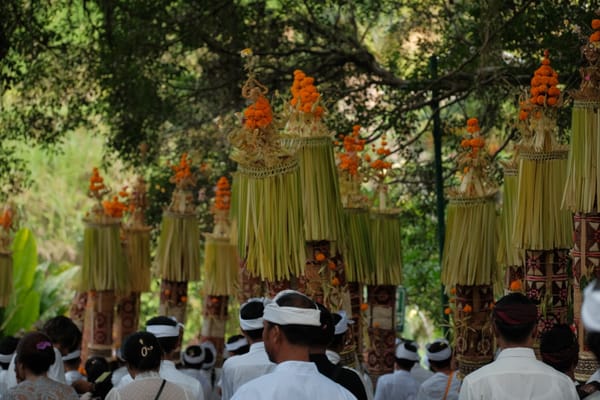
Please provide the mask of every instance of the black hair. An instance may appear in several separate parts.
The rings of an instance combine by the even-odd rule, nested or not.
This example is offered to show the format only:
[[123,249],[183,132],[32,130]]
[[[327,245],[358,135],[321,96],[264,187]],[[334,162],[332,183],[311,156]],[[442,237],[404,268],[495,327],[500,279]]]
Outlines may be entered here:
[[[234,355],[239,355],[243,354],[248,353],[250,345],[248,344],[241,346],[237,349],[229,352],[233,354]],[[228,338],[226,342],[228,344],[230,344],[242,339],[244,339],[244,335],[233,335]],[[262,328],[261,331],[261,339],[262,337]]]
[[203,365],[209,365],[214,362],[213,361],[216,356],[211,348],[207,346],[204,346],[204,353],[205,355]]
[[[183,354],[192,357],[197,357],[203,354],[206,356],[206,353],[200,345],[189,345],[185,350]],[[195,369],[202,369],[202,364],[203,366],[204,361],[197,363],[189,363],[182,355],[182,363],[185,367]]]
[[[343,332],[345,333],[335,335],[335,334],[334,334],[330,343],[329,347],[333,349],[339,349],[343,347],[346,334],[346,332]],[[342,319],[341,315],[337,313],[332,313],[333,326],[334,332],[335,333],[335,327]]]
[[57,344],[69,353],[74,351],[80,348],[82,337],[82,333],[75,323],[70,318],[63,316],[57,316],[46,321],[41,329],[50,339],[53,344]]
[[41,375],[47,372],[56,359],[53,346],[50,337],[41,332],[32,332],[27,334],[20,340],[16,350],[16,363],[21,363],[35,375]]
[[[168,354],[174,351],[177,347],[179,343],[179,335],[177,336],[167,337],[163,337],[157,338],[161,348],[164,354]],[[146,326],[159,325],[177,326],[177,322],[169,317],[163,316],[158,316],[150,319],[146,322]]]
[[578,361],[579,344],[575,335],[568,325],[564,324],[558,324],[553,326],[550,330],[544,332],[540,340],[540,352],[543,362],[551,366],[561,372],[565,373],[571,369]]
[[[417,361],[394,357],[395,359],[396,364],[402,369],[410,371],[413,367]],[[399,345],[404,345],[404,347],[408,350],[416,353],[417,352],[417,348],[414,342],[410,341],[405,341]]]
[[[311,326],[291,324],[289,325],[278,325],[289,343],[295,345],[308,346],[312,345],[314,339],[320,332],[321,326]],[[309,309],[316,309],[315,303],[308,297],[299,293],[287,293],[278,298],[276,302],[280,307],[293,307]],[[277,325],[270,322],[267,322],[271,325]]]
[[162,353],[158,339],[151,333],[146,332],[135,332],[125,338],[122,347],[122,357],[130,366],[141,372],[155,370],[159,369],[162,357]]
[[[263,302],[259,301],[250,301],[242,306],[240,310],[240,315],[241,319],[248,320],[262,318],[264,313],[264,306]],[[242,330],[252,341],[262,340],[263,327],[258,329],[248,330]]]
[[[518,324],[509,324],[495,316],[493,320],[498,332],[507,342],[519,344],[525,342],[531,334],[536,325],[536,321],[534,320],[530,322]],[[516,305],[524,307],[535,307],[535,303],[531,299],[519,292],[513,292],[503,297],[496,303],[495,307],[512,306]]]
[[588,332],[587,334],[586,341],[590,351],[594,354],[597,360],[600,360],[600,332]]
[[[447,359],[443,360],[436,360],[428,359],[430,366],[439,369],[444,369],[450,367],[452,358],[451,354]],[[444,350],[449,347],[448,343],[441,341],[431,343],[428,347],[428,351],[431,353],[437,353]]]
[[[19,339],[13,336],[6,336],[0,339],[0,354],[6,355],[10,355],[14,353],[18,345]],[[10,362],[4,363],[0,361],[0,368],[4,369],[8,369]]]
[[[85,366],[86,373],[88,382],[94,383],[93,397],[99,397],[104,399],[108,393],[112,388],[112,382],[111,377],[112,377],[111,367],[108,361],[103,357],[95,356],[87,359]],[[110,374],[100,381],[99,379],[105,372],[111,372]]]
[[320,321],[321,325],[319,334],[314,337],[313,343],[318,346],[326,347],[330,344],[334,337],[335,325],[333,317],[332,313],[323,305],[319,303],[315,303],[321,312],[320,315]]

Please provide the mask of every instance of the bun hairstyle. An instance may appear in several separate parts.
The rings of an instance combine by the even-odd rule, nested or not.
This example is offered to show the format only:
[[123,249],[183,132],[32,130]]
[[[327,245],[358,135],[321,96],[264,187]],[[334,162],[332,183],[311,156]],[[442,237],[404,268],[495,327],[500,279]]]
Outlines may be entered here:
[[39,332],[33,332],[25,335],[19,342],[16,352],[16,362],[21,364],[35,375],[41,375],[47,372],[52,364],[55,362],[55,356],[54,349],[49,337],[43,333]]
[[134,333],[125,338],[122,348],[122,358],[133,368],[141,372],[154,370],[158,370],[160,366],[162,355],[161,347],[156,337],[152,333],[142,331]]

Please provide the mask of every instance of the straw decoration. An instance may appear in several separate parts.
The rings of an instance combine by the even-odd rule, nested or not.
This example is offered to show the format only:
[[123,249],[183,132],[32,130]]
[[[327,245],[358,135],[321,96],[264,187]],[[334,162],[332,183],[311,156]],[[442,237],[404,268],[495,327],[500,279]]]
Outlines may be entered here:
[[369,283],[377,285],[400,285],[402,281],[402,258],[401,235],[401,228],[398,212],[393,210],[389,212],[381,211],[373,211],[371,215],[372,217],[372,227],[371,231],[374,268],[374,273]]
[[212,211],[214,216],[214,228],[212,233],[205,233],[206,238],[204,256],[204,270],[205,274],[204,283],[204,291],[210,295],[219,296],[233,296],[237,293],[239,269],[236,247],[232,242],[230,237],[231,233],[227,215],[230,207],[231,194],[229,182],[226,177],[221,177],[217,183],[217,188]]
[[242,96],[251,102],[244,114],[243,125],[228,137],[234,149],[231,158],[238,163],[238,169],[234,176],[234,186],[232,204],[235,208],[231,214],[236,217],[234,223],[238,238],[238,252],[241,258],[245,259],[247,271],[251,274],[270,281],[285,279],[302,274],[306,257],[304,246],[305,239],[304,234],[301,178],[298,161],[294,156],[294,149],[284,148],[279,133],[279,122],[273,115],[266,97],[268,89],[257,80],[253,68],[255,63],[251,50],[244,50],[241,55],[247,58],[248,78],[242,89]]
[[513,245],[512,237],[516,208],[518,184],[518,169],[513,165],[505,166],[504,173],[504,184],[502,212],[499,219],[499,240],[497,261],[498,265],[504,267],[520,265],[524,265],[524,252]]
[[158,246],[156,256],[156,263],[158,267],[158,272],[162,279],[179,282],[200,280],[200,234],[197,222],[195,216],[186,215],[165,211],[161,223],[161,233],[158,242]]
[[359,282],[364,283],[370,281],[372,274],[373,258],[370,214],[368,208],[344,208],[344,212],[346,224],[346,233],[342,244],[343,248],[344,260],[346,265],[345,274],[348,282]]
[[496,265],[497,249],[497,232],[495,202],[496,188],[486,175],[486,171],[490,162],[488,154],[484,149],[486,140],[479,134],[480,128],[477,118],[470,118],[467,122],[467,136],[462,140],[461,145],[462,152],[459,156],[459,166],[463,167],[464,174],[459,186],[449,190],[449,203],[447,209],[447,219],[443,255],[441,279],[445,286],[464,285],[488,285],[494,283],[498,278]]
[[496,279],[496,263],[497,243],[495,222],[496,216],[494,196],[480,198],[460,197],[450,198],[447,210],[447,220],[446,239],[444,244],[441,279],[443,284],[447,286],[462,285],[487,285],[493,283]]
[[[558,76],[550,65],[548,51],[545,51],[541,67],[537,69],[531,81],[531,93],[538,96],[535,102],[533,96],[523,107],[528,107],[527,115],[519,119],[526,123],[520,126],[524,137],[519,145],[519,165],[518,194],[512,244],[518,248],[532,250],[540,250],[558,248],[569,248],[572,243],[572,222],[569,210],[560,210],[566,181],[568,151],[565,145],[559,145],[555,137],[557,108],[562,105],[562,93],[556,92],[556,101],[549,101],[552,97],[552,88],[558,83]],[[544,93],[533,90],[540,87],[548,89]],[[544,95],[546,100],[541,101]]]
[[122,247],[120,234],[121,220],[127,209],[127,205],[119,199],[119,196],[113,196],[111,200],[103,200],[110,192],[97,168],[93,168],[89,187],[88,195],[95,200],[94,206],[84,219],[84,242],[80,290],[113,290],[122,291],[126,289],[127,280],[125,255]]

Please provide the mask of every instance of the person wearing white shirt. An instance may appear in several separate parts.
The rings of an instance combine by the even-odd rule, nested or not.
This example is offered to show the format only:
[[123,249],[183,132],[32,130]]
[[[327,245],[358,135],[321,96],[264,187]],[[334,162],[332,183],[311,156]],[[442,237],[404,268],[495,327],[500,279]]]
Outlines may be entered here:
[[299,292],[286,290],[279,293],[272,302],[265,306],[263,317],[264,321],[263,340],[266,351],[271,361],[277,364],[271,373],[264,375],[246,383],[239,388],[231,399],[236,400],[269,400],[274,399],[297,400],[314,400],[319,399],[336,400],[357,399],[348,390],[320,374],[315,364],[309,361],[309,350],[316,335],[320,334],[320,311],[312,300]]
[[205,400],[209,400],[212,392],[212,385],[202,370],[202,366],[205,360],[205,354],[204,347],[197,345],[189,345],[181,354],[181,359],[183,367],[178,370],[183,373],[196,379],[200,382]]
[[578,385],[575,379],[575,369],[578,362],[579,344],[575,334],[567,324],[556,324],[549,330],[544,332],[540,340],[540,353],[542,361],[556,369],[556,370],[565,374],[571,379],[574,385]]
[[[589,349],[595,355],[596,359],[600,360],[600,280],[594,280],[585,289],[581,313],[581,317],[584,327],[587,331],[586,341]],[[585,386],[589,388],[585,393],[589,393],[585,400],[600,400],[600,392],[597,385],[590,382],[600,382],[600,368],[590,378]]]
[[478,400],[482,399],[499,400],[525,399],[538,400],[574,400],[579,398],[570,378],[551,367],[536,359],[533,349],[533,344],[536,333],[537,311],[535,304],[531,300],[521,293],[510,293],[499,300],[493,309],[492,324],[497,341],[502,350],[495,361],[482,367],[466,376],[463,380],[459,396],[459,400]]
[[249,352],[245,354],[228,358],[223,365],[221,380],[222,400],[228,400],[232,397],[239,387],[249,381],[266,374],[272,371],[276,365],[270,361],[266,352],[262,338],[263,332],[263,318],[264,306],[267,300],[262,298],[251,298],[240,307],[240,314],[239,318],[241,331],[250,346]]
[[375,392],[375,400],[414,400],[416,396],[419,386],[415,379],[411,376],[410,372],[414,365],[420,359],[417,352],[418,346],[415,342],[407,341],[403,341],[396,347],[394,355],[395,359],[395,369],[393,373],[383,375],[377,380]]
[[2,399],[2,397],[8,390],[6,383],[6,379],[7,371],[9,367],[11,361],[15,355],[15,352],[19,339],[15,337],[11,336],[4,336],[0,341],[0,400]]
[[452,350],[448,341],[444,339],[439,339],[426,345],[426,354],[431,368],[435,373],[421,384],[417,394],[417,400],[457,400],[459,395],[460,383],[456,371],[452,369]]
[[189,393],[179,385],[160,376],[158,371],[161,367],[161,358],[163,354],[161,347],[156,337],[149,332],[137,332],[130,335],[124,339],[122,357],[125,361],[129,372],[133,378],[132,382],[120,388],[112,388],[105,398],[109,400],[148,399],[175,400],[193,400]]
[[[189,394],[191,399],[204,400],[203,392],[199,381],[177,370],[174,361],[178,347],[180,347],[182,334],[181,324],[179,324],[174,319],[164,316],[158,316],[147,321],[146,326],[146,331],[153,334],[157,338],[163,353],[163,358],[161,362],[159,371],[160,377],[181,387]],[[117,387],[122,388],[133,381],[133,377],[129,374],[122,378]]]

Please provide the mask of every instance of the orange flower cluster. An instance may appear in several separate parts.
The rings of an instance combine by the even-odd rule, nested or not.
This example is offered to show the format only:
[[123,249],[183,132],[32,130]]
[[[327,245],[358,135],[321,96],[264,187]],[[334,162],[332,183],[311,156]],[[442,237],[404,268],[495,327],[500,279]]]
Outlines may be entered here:
[[368,310],[369,309],[369,305],[366,303],[361,303],[360,306],[360,310],[363,311],[363,312]]
[[326,260],[326,258],[325,254],[321,253],[322,252],[317,252],[315,256],[315,260],[318,262],[322,262]]
[[291,105],[295,107],[296,109],[306,113],[313,113],[316,118],[322,117],[324,111],[323,107],[314,105],[319,101],[320,96],[314,84],[314,78],[306,76],[304,72],[300,70],[294,70],[294,81],[291,89],[292,95]]
[[471,305],[467,304],[463,306],[463,310],[461,310],[465,313],[471,313],[473,310]]
[[557,86],[559,82],[558,79],[558,75],[550,65],[549,54],[548,49],[544,53],[544,58],[542,61],[542,65],[534,72],[534,76],[531,80],[531,87],[530,92],[531,96],[529,102],[534,105],[551,107],[557,105],[561,91]]
[[0,217],[0,225],[5,231],[9,231],[11,229],[13,221],[13,218],[12,211],[8,208],[4,210],[4,211]]
[[376,149],[376,154],[383,158],[377,159],[370,163],[371,168],[378,170],[388,169],[391,168],[392,164],[391,162],[387,162],[382,159],[392,153],[387,146],[387,141],[385,136],[386,135],[382,136],[381,146]]
[[352,134],[344,136],[343,143],[345,152],[339,155],[341,161],[339,167],[343,171],[348,171],[349,174],[353,175],[357,175],[360,161],[359,151],[363,151],[366,140],[359,138],[360,125],[354,125]]
[[127,204],[121,202],[118,198],[118,196],[114,196],[112,201],[103,201],[102,203],[104,210],[105,214],[113,218],[122,218],[123,214],[128,208]]
[[521,291],[522,287],[521,281],[519,280],[513,280],[510,284],[510,290],[513,291]]
[[591,43],[595,43],[600,42],[600,19],[593,19],[591,23],[591,27],[595,31],[590,35],[589,40]]
[[271,107],[269,102],[267,98],[262,95],[259,95],[254,104],[252,104],[245,109],[244,114],[244,123],[245,127],[251,130],[259,128],[264,128],[268,126],[273,120],[273,115]]
[[170,167],[175,173],[174,178],[176,185],[183,181],[191,177],[191,173],[190,166],[187,153],[183,153],[181,157],[178,165]]
[[[484,139],[480,136],[476,136],[470,139],[466,139],[466,138],[461,141],[461,147],[466,149],[469,148],[471,149],[471,157],[475,158],[478,154],[479,150],[484,147],[485,143]],[[470,118],[467,122],[467,130],[471,135],[478,133],[480,129],[477,118]]]
[[97,167],[94,167],[93,170],[92,175],[90,178],[90,183],[89,188],[90,192],[94,195],[99,195],[100,192],[106,188],[106,187],[103,182],[103,178],[101,176]]
[[230,210],[230,204],[231,194],[230,185],[228,180],[224,175],[217,181],[217,186],[215,200],[215,205],[214,205],[217,210]]

